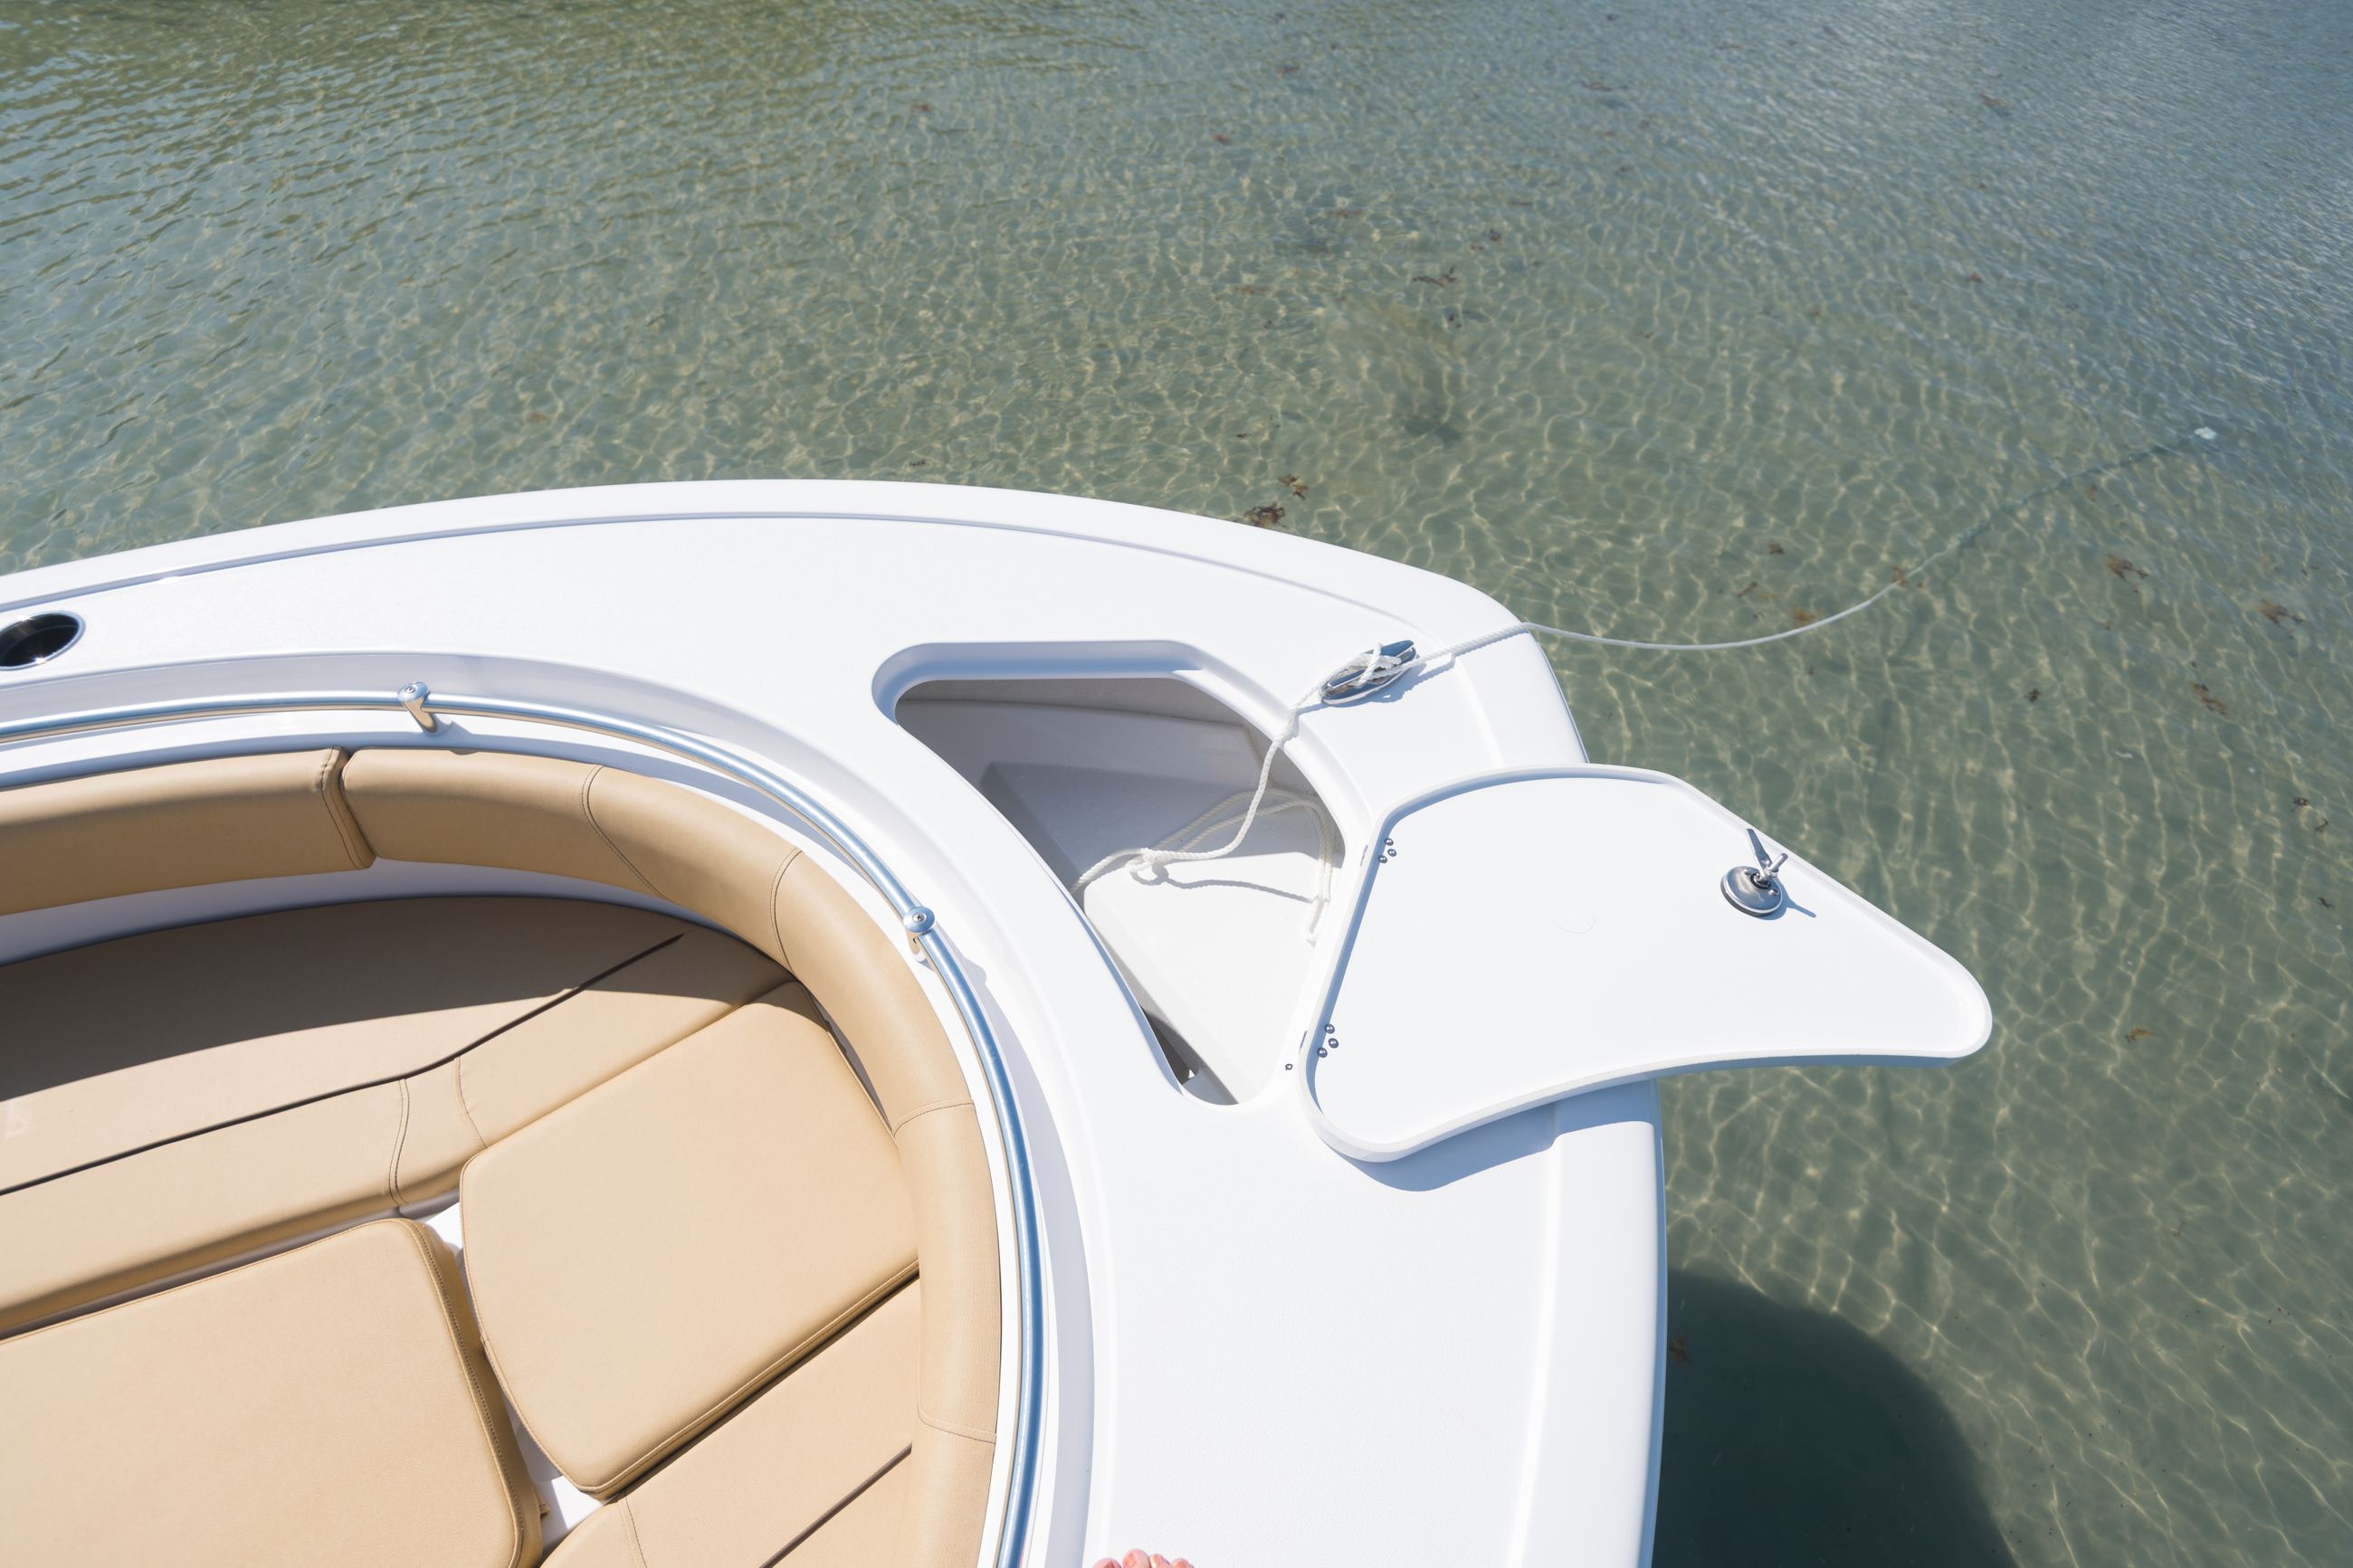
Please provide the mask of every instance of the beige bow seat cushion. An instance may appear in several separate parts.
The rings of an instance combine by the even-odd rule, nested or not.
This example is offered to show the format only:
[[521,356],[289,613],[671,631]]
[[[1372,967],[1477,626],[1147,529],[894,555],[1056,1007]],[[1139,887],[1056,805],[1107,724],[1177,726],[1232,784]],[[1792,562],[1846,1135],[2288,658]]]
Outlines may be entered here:
[[523,1424],[557,1468],[585,1492],[608,1499],[865,1315],[916,1272],[913,1217],[892,1138],[830,1033],[799,1011],[765,1000],[747,1005],[473,1157],[459,1181],[470,1280],[491,1361]]
[[408,1221],[389,1220],[0,1343],[0,1561],[94,1568],[280,1568],[332,1563],[341,1568],[512,1568],[538,1558],[541,1514],[486,1365],[453,1258],[430,1232]]
[[812,1006],[773,962],[722,933],[646,910],[566,900],[477,896],[350,904],[252,916],[147,933],[0,966],[0,1333],[195,1268],[449,1193],[464,1161],[492,1142],[762,994],[781,991]]
[[919,1282],[911,1282],[753,1400],[573,1530],[549,1559],[550,1568],[875,1568],[891,1561],[907,1502],[911,1436],[917,1425],[917,1376],[922,1310]]

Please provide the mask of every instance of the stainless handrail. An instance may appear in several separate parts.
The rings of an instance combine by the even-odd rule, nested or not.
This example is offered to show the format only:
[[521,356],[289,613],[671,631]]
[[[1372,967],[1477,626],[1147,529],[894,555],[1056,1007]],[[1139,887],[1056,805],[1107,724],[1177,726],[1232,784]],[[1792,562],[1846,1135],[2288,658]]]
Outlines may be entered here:
[[1043,1289],[1034,1175],[1004,1055],[973,987],[942,933],[932,910],[917,902],[886,864],[819,800],[756,760],[681,731],[590,710],[516,700],[429,693],[420,683],[396,692],[323,691],[235,698],[193,699],[90,710],[72,714],[0,722],[0,744],[172,722],[269,714],[339,711],[406,712],[432,732],[417,709],[436,719],[471,717],[543,723],[632,742],[702,764],[753,788],[792,812],[855,867],[884,899],[948,991],[986,1072],[1008,1173],[1016,1257],[1019,1358],[1008,1493],[996,1559],[998,1568],[1018,1568],[1031,1524],[1042,1417],[1039,1386],[1044,1364]]

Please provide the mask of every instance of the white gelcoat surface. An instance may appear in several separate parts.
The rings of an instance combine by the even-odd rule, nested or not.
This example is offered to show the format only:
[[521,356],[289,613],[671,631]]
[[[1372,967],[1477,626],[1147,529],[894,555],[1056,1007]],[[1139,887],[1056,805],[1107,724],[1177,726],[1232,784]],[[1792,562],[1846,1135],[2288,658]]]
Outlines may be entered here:
[[1947,956],[1793,855],[1778,875],[1788,904],[1770,919],[1742,913],[1720,891],[1727,868],[1755,864],[1746,825],[1681,781],[1636,770],[1591,768],[1568,775],[1509,780],[1456,790],[1399,814],[1385,829],[1324,1035],[1303,1063],[1328,1137],[1356,1158],[1389,1159],[1525,1106],[1600,1086],[1708,1068],[1820,1060],[1943,1063],[1972,1053],[1989,1037],[1991,1011],[1973,978]]
[[[1282,1073],[1236,1106],[1208,1105],[1176,1085],[1103,949],[1039,854],[970,781],[890,719],[897,694],[922,680],[1084,673],[1176,677],[1271,731],[1286,706],[1346,654],[1404,635],[1434,647],[1510,622],[1504,609],[1460,584],[1301,540],[1126,506],[908,484],[718,483],[485,498],[196,540],[0,580],[0,604],[71,606],[90,627],[69,657],[0,683],[0,719],[160,699],[400,685],[577,705],[704,733],[752,753],[826,799],[937,915],[1003,1035],[1039,1183],[1047,1284],[1045,1437],[1031,1563],[1061,1564],[1148,1539],[1208,1563],[1632,1563],[1646,1556],[1655,1475],[1662,1253],[1656,1091],[1646,1082],[1515,1115],[1379,1166],[1352,1163],[1324,1142]],[[1574,767],[1586,760],[1546,660],[1525,638],[1484,648],[1356,707],[1309,713],[1289,754],[1354,844],[1430,790],[1482,771]],[[5,783],[62,769],[271,744],[480,744],[628,760],[625,748],[516,725],[463,723],[426,738],[396,716],[318,715],[228,721],[22,745],[0,755]],[[1316,1019],[1320,989],[1303,985],[1270,1049],[1290,1048]],[[1328,921],[1311,963],[1329,970],[1341,921]],[[1353,910],[1362,868],[1351,861],[1335,896]]]
[[[1320,861],[1338,855],[1314,813],[1296,804],[1261,816],[1238,852],[1216,861],[1173,865],[1145,878],[1114,869],[1080,891],[1080,902],[1147,1013],[1165,1021],[1225,1091],[1242,1099],[1262,1088],[1288,1057],[1290,1022],[1320,969],[1315,943]],[[1153,847],[1255,785],[1262,754],[1239,723],[1030,702],[908,700],[898,705],[898,715],[975,784],[1039,852],[1057,879],[1073,887],[1092,867],[1126,849]],[[1241,824],[1236,804],[1205,842],[1222,845]]]

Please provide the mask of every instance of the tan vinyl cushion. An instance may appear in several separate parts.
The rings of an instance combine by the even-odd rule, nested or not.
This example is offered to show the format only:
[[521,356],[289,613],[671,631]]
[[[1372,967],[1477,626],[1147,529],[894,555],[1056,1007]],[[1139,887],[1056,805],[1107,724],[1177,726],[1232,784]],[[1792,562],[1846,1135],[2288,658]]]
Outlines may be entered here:
[[899,1486],[915,1421],[920,1285],[912,1283],[611,1504],[588,1517],[551,1556],[552,1568],[763,1568],[778,1558],[796,1566],[826,1558],[820,1541],[862,1540],[870,1550],[839,1561],[871,1565],[884,1562],[898,1522]]
[[139,892],[247,879],[353,870],[371,865],[374,856],[351,816],[336,782],[344,753],[330,750],[199,761],[0,789],[0,847],[5,847],[6,876],[0,883],[0,915]]
[[757,998],[815,1019],[818,1011],[807,993],[758,952],[721,933],[687,927],[679,938],[554,1006],[481,1043],[446,1068],[409,1080],[410,1110],[399,1160],[398,1195],[413,1202],[452,1191],[464,1160],[620,1072]]
[[[795,1568],[870,1568],[891,1562],[913,1501],[914,1468],[909,1460],[901,1460],[780,1560]],[[942,1556],[932,1561],[956,1565],[975,1560],[972,1551],[959,1558]],[[978,1520],[986,1508],[986,1493],[971,1506],[974,1520]]]
[[675,919],[640,910],[575,900],[491,897],[416,899],[294,910],[153,931],[0,966],[0,1016],[9,1020],[7,1049],[0,1052],[0,1187],[304,1100],[420,1072],[543,1010],[568,993],[678,938],[686,928]]
[[[10,868],[0,913],[207,882],[344,870],[387,858],[554,872],[654,894],[715,923],[795,972],[849,1041],[901,1146],[926,1281],[920,1434],[890,1486],[905,1500],[892,1560],[905,1568],[965,1568],[982,1534],[997,1388],[998,1282],[988,1163],[957,1058],[912,970],[902,938],[764,822],[691,788],[588,763],[496,752],[448,751],[427,740],[411,747],[211,760],[0,791],[0,850]],[[447,1189],[451,1167],[482,1142],[556,1103],[538,1079],[566,1058],[564,1040],[534,1020],[481,1044],[461,1062],[327,1101],[282,1127],[277,1116],[203,1134],[12,1195],[0,1191],[0,1331],[392,1202],[414,1202]],[[661,1046],[633,1034],[582,1054],[610,1071]],[[512,1074],[489,1065],[501,1041],[528,1035]],[[257,1181],[257,1162],[283,1162],[293,1194]],[[374,1129],[390,1125],[388,1154]]]
[[283,1568],[328,1563],[344,1568],[515,1568],[537,1558],[540,1511],[492,1384],[453,1261],[431,1233],[406,1221],[364,1226],[311,1246],[0,1344],[0,1559],[90,1568]]
[[355,752],[342,778],[353,818],[379,853],[395,858],[483,864],[563,874],[652,892],[715,922],[775,958],[806,984],[853,1049],[902,1147],[926,1287],[921,1436],[906,1467],[902,1533],[891,1556],[902,1568],[965,1568],[983,1534],[998,1385],[999,1289],[991,1179],[977,1119],[954,1051],[910,966],[902,938],[876,921],[824,867],[749,816],[691,788],[590,763],[422,745]]
[[962,1073],[897,942],[884,933],[826,869],[774,832],[735,810],[679,785],[606,767],[541,757],[420,749],[361,751],[343,773],[351,810],[380,853],[391,858],[495,864],[645,890],[712,921],[774,957],[809,986],[857,1050],[893,1129],[932,1108],[970,1103]]
[[[653,894],[712,921],[783,962],[772,900],[776,881],[797,851],[779,836],[741,813],[681,787],[612,769],[554,758],[424,749],[371,749],[355,753],[344,771],[343,789],[353,814],[382,855],[391,858],[502,866],[596,881]],[[658,803],[650,817],[642,803]]]
[[891,1136],[829,1033],[791,1006],[764,998],[622,1074],[473,1158],[460,1178],[470,1280],[491,1355],[523,1423],[560,1470],[585,1492],[609,1497],[914,1274],[914,1231]]
[[[0,1106],[0,1333],[105,1297],[361,1217],[447,1194],[463,1162],[491,1142],[762,994],[775,994],[783,974],[772,962],[728,936],[668,917],[576,900],[470,898],[356,905],[160,932],[0,969],[0,997],[58,1030],[72,1030],[77,994],[97,1026],[170,1041],[181,996],[196,1055],[225,1068],[216,1084],[171,1057],[39,1090]],[[221,1118],[325,1087],[325,1097],[224,1126]],[[338,1093],[332,1084],[416,1066],[426,1071]],[[312,971],[353,977],[342,1005]],[[73,1162],[108,1149],[139,1151],[75,1170]],[[194,1125],[209,1129],[142,1148],[149,1137]],[[813,1012],[805,993],[788,985],[780,999]],[[498,979],[502,957],[515,962],[510,981]],[[281,944],[301,962],[281,969]]]
[[318,1232],[336,1224],[391,1212],[386,1170],[401,1125],[400,1090],[385,1085],[170,1144],[0,1197],[0,1334],[137,1288]]

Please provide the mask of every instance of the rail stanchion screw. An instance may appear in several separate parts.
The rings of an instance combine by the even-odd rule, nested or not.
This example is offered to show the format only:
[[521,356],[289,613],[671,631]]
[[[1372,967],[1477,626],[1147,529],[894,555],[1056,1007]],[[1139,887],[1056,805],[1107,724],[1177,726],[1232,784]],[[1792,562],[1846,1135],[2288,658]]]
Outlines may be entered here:
[[439,721],[428,710],[427,703],[430,694],[428,687],[422,681],[411,681],[399,688],[396,694],[396,700],[424,731],[430,733],[438,730]]

